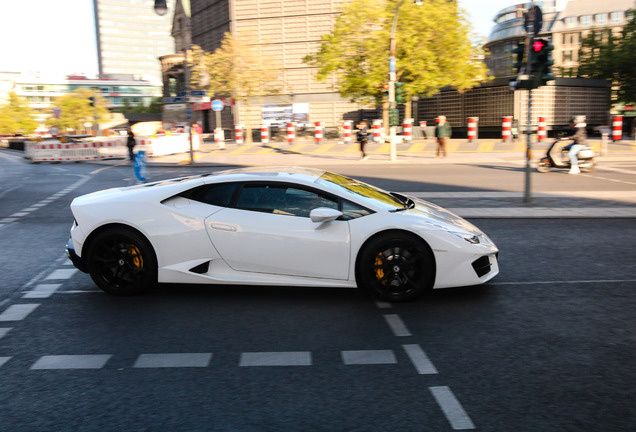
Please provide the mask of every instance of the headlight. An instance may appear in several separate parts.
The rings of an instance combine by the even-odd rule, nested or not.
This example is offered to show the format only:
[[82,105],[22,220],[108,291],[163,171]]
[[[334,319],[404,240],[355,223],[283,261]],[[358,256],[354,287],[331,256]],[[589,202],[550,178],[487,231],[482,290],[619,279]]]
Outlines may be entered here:
[[462,233],[450,231],[448,231],[449,233],[458,237],[466,241],[471,244],[479,244],[480,240],[479,236],[467,233]]

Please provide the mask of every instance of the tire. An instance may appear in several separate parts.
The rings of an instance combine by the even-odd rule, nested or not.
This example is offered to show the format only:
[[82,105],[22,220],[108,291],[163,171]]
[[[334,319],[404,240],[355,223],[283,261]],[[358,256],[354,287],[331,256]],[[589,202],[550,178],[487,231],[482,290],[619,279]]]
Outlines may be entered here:
[[127,296],[141,294],[155,285],[157,280],[157,262],[153,249],[145,238],[136,232],[123,228],[110,228],[98,234],[90,244],[87,257],[88,272],[95,283],[104,291],[112,295],[121,296]]
[[537,171],[541,173],[545,173],[551,171],[552,166],[548,158],[544,156],[537,164]]
[[368,290],[372,295],[382,300],[393,302],[402,302],[416,299],[432,288],[435,275],[435,263],[433,255],[427,244],[413,235],[401,232],[391,232],[372,239],[364,248],[360,255],[356,275],[357,284],[359,288]]

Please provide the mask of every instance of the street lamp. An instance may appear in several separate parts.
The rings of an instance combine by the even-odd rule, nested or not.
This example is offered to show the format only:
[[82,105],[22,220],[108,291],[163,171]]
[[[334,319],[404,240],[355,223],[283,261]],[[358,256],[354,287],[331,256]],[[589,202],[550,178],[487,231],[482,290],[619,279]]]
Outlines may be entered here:
[[154,9],[157,14],[157,15],[162,16],[166,15],[167,11],[168,11],[167,4],[166,0],[155,0],[155,2]]
[[[190,16],[187,16],[188,22],[185,27],[188,33],[187,44],[188,45],[184,50],[184,81],[186,104],[186,117],[187,123],[186,127],[188,132],[189,142],[190,164],[194,163],[192,130],[191,125],[192,107],[188,105],[190,97],[190,73],[188,65],[188,52],[191,42],[191,37]],[[167,5],[167,0],[155,0],[154,7],[155,12],[160,16],[165,16],[168,10]]]

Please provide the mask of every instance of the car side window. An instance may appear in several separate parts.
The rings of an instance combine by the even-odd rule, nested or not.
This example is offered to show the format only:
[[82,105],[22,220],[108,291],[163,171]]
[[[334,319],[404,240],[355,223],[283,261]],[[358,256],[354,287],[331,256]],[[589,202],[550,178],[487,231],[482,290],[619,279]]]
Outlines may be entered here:
[[316,192],[285,185],[278,185],[246,184],[242,189],[239,197],[236,203],[236,208],[246,210],[301,217],[309,217],[311,210],[320,207],[325,207],[338,209],[338,200]]
[[342,220],[350,220],[354,219],[368,215],[372,213],[372,211],[364,207],[352,202],[346,200],[342,200],[342,204],[341,211],[343,213]]
[[187,198],[207,204],[223,207],[230,207],[234,195],[238,185],[237,183],[221,183],[217,184],[211,184],[196,188],[181,195]]

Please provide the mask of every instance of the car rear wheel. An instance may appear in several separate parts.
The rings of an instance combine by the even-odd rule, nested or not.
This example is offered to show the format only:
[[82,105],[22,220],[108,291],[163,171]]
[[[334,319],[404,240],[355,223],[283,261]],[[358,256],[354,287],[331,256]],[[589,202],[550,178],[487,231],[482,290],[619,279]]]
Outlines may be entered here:
[[142,236],[134,231],[123,228],[112,228],[98,234],[96,238],[92,241],[88,253],[87,260],[89,273],[94,282],[104,291],[113,295],[135,295],[146,291],[156,283],[157,275],[157,265],[155,255],[148,241]]
[[364,249],[361,255],[357,275],[358,287],[369,290],[374,296],[380,299],[393,302],[408,301],[418,297],[433,287],[435,272],[434,259],[429,247],[423,241],[409,234],[400,232],[383,234],[372,240]]

